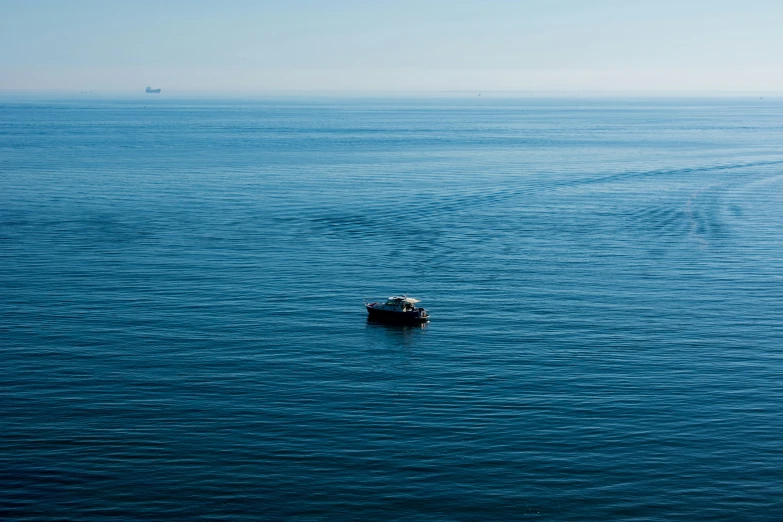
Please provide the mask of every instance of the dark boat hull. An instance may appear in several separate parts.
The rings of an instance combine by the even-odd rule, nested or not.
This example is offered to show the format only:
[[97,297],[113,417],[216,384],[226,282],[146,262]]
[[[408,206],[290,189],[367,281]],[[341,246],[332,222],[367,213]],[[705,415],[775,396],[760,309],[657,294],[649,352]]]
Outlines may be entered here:
[[367,310],[370,318],[374,320],[390,322],[424,322],[429,320],[429,316],[424,312],[419,309],[412,311],[392,311],[375,308],[366,305]]

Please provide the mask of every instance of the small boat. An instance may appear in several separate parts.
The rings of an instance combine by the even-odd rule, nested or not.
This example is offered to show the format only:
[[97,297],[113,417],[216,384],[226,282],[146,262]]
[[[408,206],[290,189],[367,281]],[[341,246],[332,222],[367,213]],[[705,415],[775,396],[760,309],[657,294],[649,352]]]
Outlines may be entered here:
[[147,86],[145,92],[148,93],[153,94],[157,94],[161,93],[161,88],[153,89],[151,87]]
[[387,299],[385,303],[377,302],[370,303],[366,301],[364,303],[369,315],[369,318],[377,320],[395,322],[422,322],[429,321],[429,314],[427,310],[423,308],[414,306],[421,301],[404,295],[402,296],[392,296]]

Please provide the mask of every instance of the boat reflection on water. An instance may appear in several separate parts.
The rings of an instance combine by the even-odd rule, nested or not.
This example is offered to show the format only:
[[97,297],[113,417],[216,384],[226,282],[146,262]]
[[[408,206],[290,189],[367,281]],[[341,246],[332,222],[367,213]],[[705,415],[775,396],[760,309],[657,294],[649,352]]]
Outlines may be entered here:
[[429,323],[425,322],[410,322],[406,323],[398,322],[391,322],[368,317],[366,323],[367,331],[371,344],[381,347],[385,350],[390,349],[394,351],[401,349],[410,356],[409,350],[416,346],[425,334]]

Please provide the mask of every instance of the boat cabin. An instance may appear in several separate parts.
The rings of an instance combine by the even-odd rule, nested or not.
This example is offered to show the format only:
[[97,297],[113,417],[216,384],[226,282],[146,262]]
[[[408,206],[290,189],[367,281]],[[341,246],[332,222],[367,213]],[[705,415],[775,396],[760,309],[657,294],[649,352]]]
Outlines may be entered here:
[[386,301],[385,306],[386,307],[397,309],[404,311],[412,311],[416,309],[415,304],[419,302],[419,299],[409,298],[406,296],[398,297],[400,296],[392,296]]
[[366,302],[364,303],[370,317],[382,321],[413,321],[420,322],[429,320],[429,314],[427,310],[423,308],[417,308],[415,304],[420,302],[418,299],[407,297],[407,295],[390,297],[382,304],[379,302]]

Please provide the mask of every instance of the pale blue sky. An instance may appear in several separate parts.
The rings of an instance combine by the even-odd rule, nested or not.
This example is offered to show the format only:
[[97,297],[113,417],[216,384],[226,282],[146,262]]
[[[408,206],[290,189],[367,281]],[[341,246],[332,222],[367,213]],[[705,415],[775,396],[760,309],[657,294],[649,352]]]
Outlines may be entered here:
[[264,1],[70,0],[0,0],[0,90],[83,90],[132,91],[150,85],[171,91],[385,91],[498,90],[651,92],[656,91],[783,91],[783,1],[621,1],[617,0],[419,1]]

